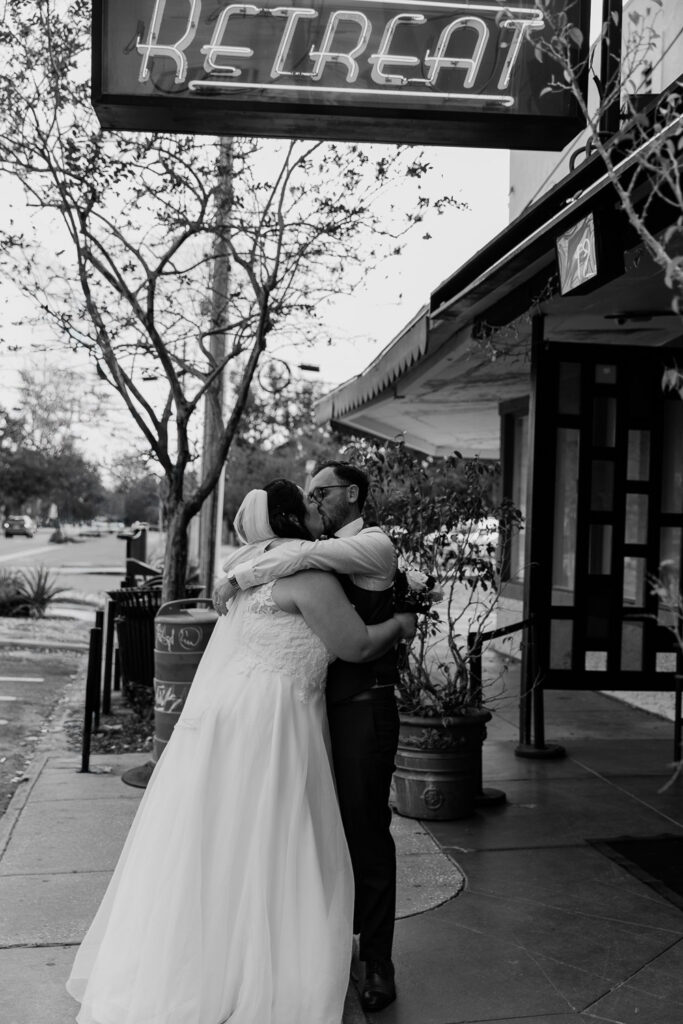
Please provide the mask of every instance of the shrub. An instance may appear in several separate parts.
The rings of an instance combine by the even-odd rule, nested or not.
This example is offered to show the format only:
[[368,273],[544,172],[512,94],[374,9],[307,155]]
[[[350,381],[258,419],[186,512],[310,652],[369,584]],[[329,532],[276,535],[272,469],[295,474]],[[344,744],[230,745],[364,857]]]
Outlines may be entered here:
[[63,592],[64,588],[57,586],[54,578],[43,565],[32,569],[0,571],[0,615],[38,618],[44,616],[47,607],[57,594]]
[[394,540],[400,569],[418,570],[434,581],[443,598],[419,615],[416,635],[405,650],[399,664],[400,683],[397,692],[399,710],[408,714],[439,718],[445,721],[481,706],[483,693],[471,691],[469,677],[471,654],[467,636],[485,633],[498,598],[501,573],[510,539],[522,526],[522,513],[500,494],[500,465],[462,457],[458,452],[441,459],[414,452],[399,438],[380,444],[362,440],[347,446],[344,456],[364,468],[371,479],[366,518],[375,520]]

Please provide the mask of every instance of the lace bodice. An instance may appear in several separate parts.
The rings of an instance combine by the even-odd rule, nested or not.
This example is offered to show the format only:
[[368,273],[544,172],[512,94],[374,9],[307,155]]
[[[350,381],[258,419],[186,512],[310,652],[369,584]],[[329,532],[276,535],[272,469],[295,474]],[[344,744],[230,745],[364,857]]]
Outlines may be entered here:
[[272,592],[275,581],[250,590],[240,597],[241,637],[243,650],[258,659],[259,668],[295,676],[297,683],[297,695],[301,701],[308,701],[316,694],[324,690],[328,665],[332,658],[324,644],[310,629],[301,616],[282,611],[273,601]]

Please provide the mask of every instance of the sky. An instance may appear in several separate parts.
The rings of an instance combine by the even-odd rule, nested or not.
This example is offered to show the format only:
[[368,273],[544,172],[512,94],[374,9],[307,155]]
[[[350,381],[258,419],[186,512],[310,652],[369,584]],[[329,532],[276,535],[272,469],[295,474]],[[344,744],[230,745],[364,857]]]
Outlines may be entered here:
[[449,210],[429,222],[428,229],[432,237],[426,241],[421,238],[423,231],[417,231],[400,256],[368,276],[363,290],[330,304],[325,317],[339,341],[331,347],[324,345],[306,351],[304,357],[292,352],[294,365],[303,359],[320,366],[319,380],[330,385],[342,383],[361,372],[429,300],[431,292],[508,224],[509,154],[508,150],[431,148],[427,151],[433,168],[431,175],[431,195],[448,194],[469,205],[467,210]]
[[[431,166],[430,191],[434,199],[446,193],[467,204],[467,209],[449,209],[441,216],[432,216],[415,232],[399,257],[392,258],[365,278],[365,287],[329,303],[323,315],[336,342],[332,345],[322,344],[309,349],[277,349],[271,353],[288,361],[295,370],[299,361],[318,366],[320,372],[301,375],[320,381],[327,390],[360,373],[429,299],[430,293],[507,224],[509,182],[509,152],[504,150],[453,149],[433,147],[426,149]],[[10,281],[0,281],[0,314],[3,338],[10,338],[18,351],[11,352],[0,346],[0,404],[11,409],[17,404],[17,371],[31,361],[53,360],[57,357],[36,354],[36,339],[40,337],[34,330],[11,327],[27,305]],[[105,436],[84,426],[79,440],[87,455],[100,461],[103,447],[124,449],[130,446],[131,431],[128,413],[116,410],[117,397],[113,398]],[[72,355],[73,366],[83,374],[85,380],[94,379],[86,356]],[[10,216],[8,203],[0,216]],[[428,229],[430,240],[421,238]]]

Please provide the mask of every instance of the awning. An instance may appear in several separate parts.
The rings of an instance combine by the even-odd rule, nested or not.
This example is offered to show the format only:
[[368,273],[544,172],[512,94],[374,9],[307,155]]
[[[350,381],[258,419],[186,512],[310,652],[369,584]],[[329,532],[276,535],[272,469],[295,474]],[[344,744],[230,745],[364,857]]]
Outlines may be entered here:
[[318,422],[325,422],[339,419],[358,407],[367,403],[395,382],[427,352],[428,343],[427,320],[428,307],[424,306],[361,374],[340,386],[318,402]]
[[[434,291],[429,302],[363,372],[318,402],[317,421],[329,422],[339,430],[387,438],[402,434],[409,445],[426,453],[445,455],[456,449],[464,454],[492,458],[499,456],[499,404],[529,394],[530,309],[545,313],[548,336],[557,341],[660,345],[681,336],[680,319],[671,313],[671,294],[665,286],[662,272],[643,251],[635,234],[626,223],[623,244],[626,249],[637,247],[623,275],[582,296],[560,296],[551,279],[556,267],[555,238],[599,203],[615,206],[615,194],[601,158],[593,154],[505,229]],[[638,149],[622,154],[619,173],[626,176],[638,158]],[[499,330],[496,359],[487,347],[485,330]],[[661,210],[663,228],[670,218],[670,211]],[[658,137],[653,134],[643,148],[656,144]],[[500,327],[508,331],[500,345]]]

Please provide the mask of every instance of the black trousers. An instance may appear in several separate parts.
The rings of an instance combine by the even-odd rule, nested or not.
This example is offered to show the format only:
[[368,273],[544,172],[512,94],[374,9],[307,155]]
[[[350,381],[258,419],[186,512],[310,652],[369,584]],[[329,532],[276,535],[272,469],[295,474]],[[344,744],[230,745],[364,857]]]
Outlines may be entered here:
[[342,820],[352,861],[355,887],[354,933],[360,934],[360,960],[391,959],[396,899],[396,857],[394,841],[390,833],[391,813],[389,806],[389,793],[398,741],[399,719],[392,689],[378,691],[372,700],[327,704],[334,766]]

